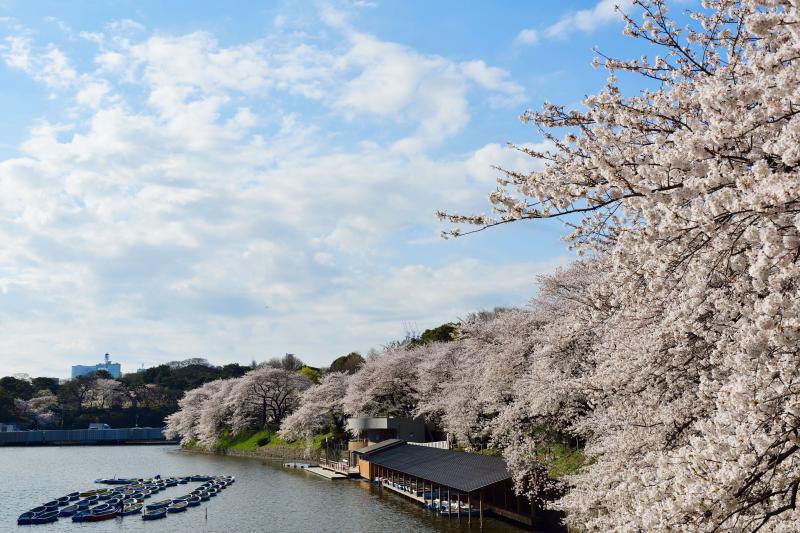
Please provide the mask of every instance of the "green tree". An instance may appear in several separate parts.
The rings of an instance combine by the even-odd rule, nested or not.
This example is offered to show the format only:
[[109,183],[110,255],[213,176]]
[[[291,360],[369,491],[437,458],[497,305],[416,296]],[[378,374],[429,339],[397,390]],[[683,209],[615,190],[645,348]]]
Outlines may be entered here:
[[346,355],[336,358],[331,364],[329,370],[331,372],[344,372],[348,374],[353,374],[364,364],[365,360],[358,352],[352,352]]
[[53,394],[57,394],[59,387],[59,382],[57,378],[43,377],[39,377],[32,379],[31,383],[35,391],[47,390],[53,393]]
[[307,366],[305,366],[298,371],[312,382],[312,383],[317,384],[320,382],[321,372],[317,369]]
[[416,346],[427,344],[431,342],[449,342],[453,340],[457,325],[453,323],[445,323],[435,328],[427,329],[417,338],[411,340],[409,344]]
[[30,399],[33,395],[35,391],[33,385],[28,381],[9,376],[0,378],[0,387],[8,393],[12,398],[16,398],[26,400]]

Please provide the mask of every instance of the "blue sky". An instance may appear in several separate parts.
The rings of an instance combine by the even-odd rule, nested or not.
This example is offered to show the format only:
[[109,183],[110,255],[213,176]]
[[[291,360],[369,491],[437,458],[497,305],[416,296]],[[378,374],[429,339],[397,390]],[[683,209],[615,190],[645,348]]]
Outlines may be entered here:
[[79,3],[0,0],[0,233],[0,374],[68,375],[70,364],[99,362],[105,351],[128,369],[197,355],[218,363],[258,360],[291,352],[318,366],[354,349],[362,352],[403,335],[409,323],[421,330],[496,305],[523,305],[535,292],[535,277],[571,260],[558,223],[520,224],[454,240],[440,240],[436,209],[476,214],[490,209],[486,201],[497,174],[492,165],[528,171],[537,164],[506,148],[507,141],[535,145],[543,140],[517,117],[547,100],[574,105],[603,86],[606,74],[591,67],[594,45],[610,55],[629,57],[633,51],[609,0],[546,2],[449,2],[353,1],[300,3],[89,1]]

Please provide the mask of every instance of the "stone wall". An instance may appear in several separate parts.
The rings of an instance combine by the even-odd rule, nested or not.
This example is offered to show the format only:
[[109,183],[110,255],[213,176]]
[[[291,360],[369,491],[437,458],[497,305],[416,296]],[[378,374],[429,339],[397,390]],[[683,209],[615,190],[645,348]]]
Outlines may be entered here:
[[226,455],[240,457],[247,457],[270,460],[292,460],[319,461],[322,451],[315,449],[307,450],[303,448],[298,448],[286,446],[271,446],[254,450],[230,450],[220,449],[211,451],[198,448],[184,448],[185,451],[218,455]]

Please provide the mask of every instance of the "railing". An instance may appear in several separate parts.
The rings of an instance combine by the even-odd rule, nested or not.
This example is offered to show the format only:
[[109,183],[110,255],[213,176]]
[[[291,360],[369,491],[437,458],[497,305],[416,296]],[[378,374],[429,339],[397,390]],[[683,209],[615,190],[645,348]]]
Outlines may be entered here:
[[323,468],[346,475],[350,475],[350,474],[358,471],[358,467],[352,467],[349,463],[345,463],[340,461],[333,461],[326,459],[321,459],[319,462],[320,466]]
[[407,444],[419,446],[429,447],[448,450],[450,449],[449,441],[437,441],[435,442],[407,442]]

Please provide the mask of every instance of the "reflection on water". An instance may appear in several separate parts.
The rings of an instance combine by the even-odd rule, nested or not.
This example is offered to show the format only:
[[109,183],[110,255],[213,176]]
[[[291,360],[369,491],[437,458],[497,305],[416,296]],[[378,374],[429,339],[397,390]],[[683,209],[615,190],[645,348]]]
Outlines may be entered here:
[[[402,497],[361,480],[331,481],[301,470],[281,468],[281,463],[180,452],[175,446],[101,446],[97,447],[36,447],[0,448],[0,531],[21,531],[31,528],[41,531],[60,531],[105,532],[109,531],[194,532],[402,532],[406,531],[454,532],[479,531],[478,520],[474,518],[470,527],[465,518],[443,518]],[[57,523],[38,526],[16,526],[16,517],[30,508],[70,492],[94,487],[93,480],[102,477],[149,477],[157,474],[164,476],[198,474],[233,475],[238,481],[216,497],[198,507],[157,522],[146,522],[137,516],[100,523],[73,523],[68,519],[60,519]],[[520,532],[520,528],[488,517],[484,522],[484,532]],[[193,484],[174,487],[158,494],[157,499],[180,496],[190,491]]]

